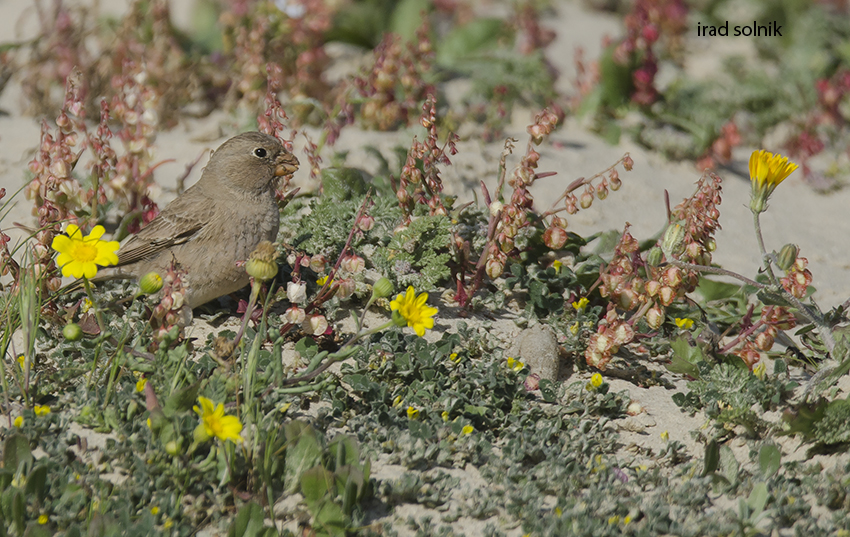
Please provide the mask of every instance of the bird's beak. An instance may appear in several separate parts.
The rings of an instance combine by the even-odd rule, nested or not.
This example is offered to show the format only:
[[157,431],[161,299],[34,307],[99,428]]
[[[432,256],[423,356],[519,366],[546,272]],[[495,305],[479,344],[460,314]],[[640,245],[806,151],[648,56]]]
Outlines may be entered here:
[[275,159],[276,166],[274,175],[278,177],[292,174],[299,169],[299,162],[297,158],[290,153],[282,153]]

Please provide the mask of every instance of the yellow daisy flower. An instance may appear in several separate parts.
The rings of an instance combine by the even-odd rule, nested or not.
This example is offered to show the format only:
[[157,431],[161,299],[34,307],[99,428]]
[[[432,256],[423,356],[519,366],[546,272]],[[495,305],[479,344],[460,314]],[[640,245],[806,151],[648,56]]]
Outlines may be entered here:
[[62,269],[63,276],[78,278],[93,278],[97,273],[97,265],[104,266],[114,265],[118,263],[118,257],[116,253],[120,244],[116,241],[106,241],[100,240],[105,231],[104,227],[99,225],[94,227],[89,235],[84,237],[78,226],[71,224],[66,229],[67,235],[58,235],[53,240],[51,247],[59,253],[56,262]]
[[754,213],[762,213],[766,208],[766,201],[778,185],[794,171],[799,167],[795,164],[788,161],[788,157],[761,150],[752,152],[749,162],[749,169],[752,186],[752,191],[750,207]]
[[236,443],[242,442],[241,433],[243,426],[240,421],[236,416],[225,415],[224,406],[221,402],[217,406],[209,399],[202,396],[198,398],[201,407],[193,406],[194,410],[201,418],[201,423],[196,427],[194,435],[196,440],[200,441],[204,441],[214,436],[218,438],[222,441],[230,440]]
[[432,318],[438,311],[438,309],[427,305],[428,293],[422,293],[417,296],[413,287],[409,286],[405,294],[399,294],[390,304],[394,319],[397,325],[402,326],[406,325],[412,328],[418,336],[422,337],[427,329],[432,329],[434,325],[434,319]]

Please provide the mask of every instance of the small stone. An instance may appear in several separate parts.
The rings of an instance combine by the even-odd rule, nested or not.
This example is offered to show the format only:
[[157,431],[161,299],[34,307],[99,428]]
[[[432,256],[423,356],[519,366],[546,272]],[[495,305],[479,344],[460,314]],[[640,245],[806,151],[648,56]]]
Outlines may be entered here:
[[557,341],[551,329],[545,325],[538,324],[522,331],[518,338],[519,352],[519,359],[529,367],[531,373],[536,374],[542,379],[553,381],[558,380],[560,359]]

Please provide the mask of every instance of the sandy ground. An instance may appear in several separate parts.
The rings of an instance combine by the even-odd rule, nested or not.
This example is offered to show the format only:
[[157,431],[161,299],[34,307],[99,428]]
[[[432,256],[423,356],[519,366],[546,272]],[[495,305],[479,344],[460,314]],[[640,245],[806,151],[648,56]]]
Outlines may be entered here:
[[[621,174],[623,188],[570,219],[570,229],[580,234],[621,228],[630,221],[633,235],[641,240],[657,232],[665,224],[664,189],[669,191],[672,204],[691,194],[700,173],[691,162],[671,163],[625,139],[615,147],[582,129],[575,120],[568,120],[541,151],[541,171],[554,171],[558,174],[535,185],[533,193],[537,200],[555,199],[573,179],[600,171],[629,151],[635,163],[633,172]],[[799,171],[779,187],[771,199],[770,210],[761,217],[768,249],[777,249],[787,242],[797,243],[809,260],[817,290],[816,297],[824,309],[843,303],[850,295],[850,252],[846,247],[850,229],[850,188],[822,196],[803,183]],[[746,161],[753,148],[738,148],[733,163],[718,172],[724,178],[724,203],[720,206],[722,231],[718,235],[715,262],[752,278],[759,264],[748,201],[750,188]],[[549,60],[563,73],[558,88],[569,92],[573,69],[573,52],[578,45],[585,49],[587,60],[597,57],[603,35],[615,36],[621,27],[618,18],[586,11],[576,3],[555,1],[556,15],[547,19],[547,24],[557,31],[558,38],[548,51]],[[23,116],[21,87],[14,79],[0,97],[0,186],[13,193],[24,183],[27,165],[39,141],[39,118]],[[648,410],[636,422],[621,426],[624,444],[633,443],[658,450],[662,447],[661,432],[669,430],[670,438],[695,446],[688,432],[705,424],[703,416],[685,417],[669,398],[674,391],[661,388],[640,389],[629,383],[613,379],[612,389],[628,389]],[[157,200],[164,203],[173,198],[174,180],[183,173],[186,163],[225,140],[218,127],[224,116],[218,115],[200,120],[187,120],[171,131],[159,133],[156,144],[156,159],[174,159],[156,170],[156,179],[163,189]],[[480,179],[495,187],[501,143],[486,144],[478,140],[462,140],[454,166],[444,172],[447,192],[467,201],[473,199]],[[377,165],[362,148],[370,144],[382,149],[408,144],[414,132],[381,133],[361,132],[349,127],[334,149],[350,151],[349,164],[369,169]],[[34,36],[35,20],[27,1],[0,0],[0,41],[25,39]],[[20,195],[9,216],[1,223],[5,231],[15,222],[32,224],[29,203]],[[527,138],[525,127],[532,119],[532,110],[517,110],[508,135],[519,139],[522,148]],[[689,71],[703,73],[706,66],[717,65],[717,53],[701,43]],[[191,12],[190,2],[174,2],[177,25],[187,25]],[[398,474],[399,468],[378,464],[373,468],[377,478],[390,478]],[[119,14],[125,2],[121,0],[101,1],[107,11]],[[302,169],[293,184],[306,189],[313,188]],[[458,529],[474,535],[487,521],[473,521],[481,526]],[[198,179],[201,170],[199,165],[190,175],[187,186]],[[401,521],[411,514],[405,511],[396,514]],[[470,486],[486,486],[473,478]],[[13,229],[10,234],[19,239],[22,235]]]

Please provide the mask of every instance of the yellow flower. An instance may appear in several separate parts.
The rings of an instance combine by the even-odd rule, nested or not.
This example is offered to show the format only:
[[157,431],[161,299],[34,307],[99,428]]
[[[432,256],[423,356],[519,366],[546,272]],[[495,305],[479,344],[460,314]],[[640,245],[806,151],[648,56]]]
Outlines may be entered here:
[[616,516],[609,517],[608,522],[609,525],[616,525],[619,523],[620,519],[620,517],[615,515]]
[[579,328],[579,324],[580,323],[576,322],[572,325],[571,325],[569,329],[570,331],[573,335],[577,335]]
[[455,363],[460,363],[462,359],[463,358],[457,354],[459,353],[451,353],[449,357],[450,360]]
[[114,265],[118,263],[116,252],[119,248],[119,243],[115,241],[107,241],[99,240],[106,230],[100,225],[94,227],[88,236],[83,236],[78,226],[71,224],[66,229],[67,235],[58,235],[53,239],[52,246],[59,254],[56,260],[57,264],[61,266],[63,276],[67,277],[72,276],[76,278],[93,278],[97,273],[97,265],[104,266]]
[[43,514],[38,517],[38,524],[42,525],[46,525],[48,523],[49,519],[49,517],[45,514]]
[[217,406],[211,400],[201,396],[198,400],[201,406],[193,406],[194,410],[201,418],[201,422],[195,430],[195,438],[207,439],[214,436],[223,441],[230,440],[237,443],[242,441],[240,434],[242,430],[243,426],[236,416],[225,415],[224,410],[224,405],[220,402]]
[[140,379],[139,379],[136,384],[135,386],[136,392],[143,392],[147,383],[148,379],[144,377]]
[[441,413],[441,417],[444,422],[448,422],[450,417],[450,415],[448,411],[444,411]]
[[34,407],[34,413],[38,416],[43,416],[48,414],[52,411],[48,405],[40,405],[36,404]]
[[788,162],[788,158],[779,154],[775,155],[764,150],[759,150],[752,153],[749,162],[749,167],[752,189],[750,208],[756,214],[763,212],[766,208],[766,201],[778,185],[794,171],[799,167],[795,163]]
[[22,354],[17,357],[17,361],[22,370],[24,368],[25,360],[25,356]]
[[163,528],[166,529],[170,529],[173,525],[173,521],[170,517],[166,519],[163,525]]
[[417,419],[420,413],[420,411],[414,407],[413,406],[409,406],[406,411],[409,419],[413,420]]
[[159,514],[160,510],[159,507],[155,506],[150,509],[151,514],[155,516]]
[[507,360],[507,366],[514,371],[517,372],[521,371],[525,365],[522,361],[509,357]]
[[559,272],[562,266],[562,262],[559,260],[555,260],[553,263],[553,268],[555,268],[556,272]]
[[689,330],[693,327],[694,321],[688,318],[675,318],[675,322],[676,326],[680,328],[680,329]]
[[[316,280],[317,285],[321,287],[322,286],[323,286],[327,283],[328,279],[328,275],[326,275]],[[333,280],[331,280],[331,283],[333,283]]]
[[753,374],[758,378],[761,380],[763,380],[766,373],[766,362],[762,362],[755,366],[753,370]]
[[632,517],[628,515],[623,519],[624,526],[625,525],[629,525],[632,520]]
[[598,388],[602,385],[604,381],[602,375],[599,373],[594,373],[591,378],[590,383],[594,388]]
[[[434,325],[434,320],[432,317],[438,312],[437,308],[427,306],[428,293],[424,292],[417,296],[413,287],[409,286],[405,294],[400,294],[390,303],[391,309],[394,313],[394,320],[397,314],[408,326],[412,328],[418,336],[422,337],[427,329],[432,329]],[[400,320],[395,321],[401,326],[405,325]]]
[[397,407],[401,405],[403,401],[403,399],[401,395],[397,395],[394,399],[392,405],[393,407]]
[[571,303],[572,307],[577,311],[583,311],[587,306],[589,302],[589,301],[586,297],[582,297],[577,301]]
[[92,309],[93,305],[92,301],[87,297],[85,298],[84,298],[81,304],[81,310],[83,313],[87,313]]
[[462,428],[461,435],[468,435],[474,432],[474,427],[471,425],[467,425]]
[[17,416],[14,421],[13,423],[16,428],[21,428],[24,422],[24,420],[23,416]]
[[666,442],[669,441],[669,434],[666,430],[660,434],[661,439]]

